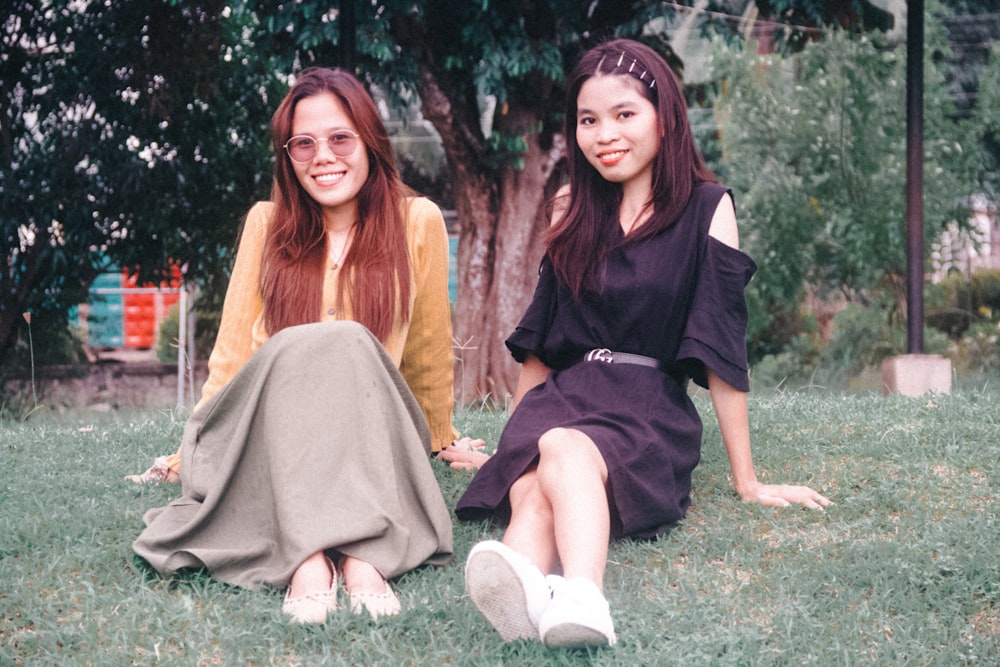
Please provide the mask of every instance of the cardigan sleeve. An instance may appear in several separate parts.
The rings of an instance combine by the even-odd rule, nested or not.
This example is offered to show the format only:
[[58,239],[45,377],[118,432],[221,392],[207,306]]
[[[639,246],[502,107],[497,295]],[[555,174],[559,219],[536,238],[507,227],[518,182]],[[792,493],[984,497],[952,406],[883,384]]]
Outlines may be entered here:
[[[411,315],[400,363],[400,371],[418,402],[429,424],[433,451],[441,450],[459,435],[452,425],[453,399],[453,371],[451,315],[448,297],[448,238],[440,210],[429,200],[419,198],[410,200],[407,221],[409,231],[413,281],[413,293]],[[266,229],[272,205],[268,203],[258,203],[248,213],[224,304],[218,335],[209,360],[209,376],[196,409],[225,386],[251,357],[256,348],[253,332],[264,308],[259,286],[260,272]],[[179,473],[180,450],[167,459],[171,469]]]
[[400,364],[400,371],[421,407],[429,424],[432,440],[432,450],[436,452],[448,446],[458,435],[452,424],[453,398],[453,360],[451,314],[448,292],[448,238],[442,214],[436,205],[424,198],[416,198],[409,201],[407,220],[411,241],[411,256],[414,294],[409,325]]
[[253,334],[254,324],[264,309],[259,285],[261,263],[269,205],[265,203],[258,203],[248,212],[233,270],[227,290],[218,333],[208,364],[209,377],[203,387],[201,398],[196,408],[203,404],[229,382],[254,353]]
[[[266,226],[270,211],[270,204],[258,202],[247,214],[234,266],[225,297],[219,330],[208,363],[208,378],[203,386],[201,397],[194,409],[196,410],[221,389],[232,379],[253,354],[253,325],[264,308],[259,287],[260,270]],[[167,463],[173,472],[180,472],[180,448],[176,453],[168,457]]]

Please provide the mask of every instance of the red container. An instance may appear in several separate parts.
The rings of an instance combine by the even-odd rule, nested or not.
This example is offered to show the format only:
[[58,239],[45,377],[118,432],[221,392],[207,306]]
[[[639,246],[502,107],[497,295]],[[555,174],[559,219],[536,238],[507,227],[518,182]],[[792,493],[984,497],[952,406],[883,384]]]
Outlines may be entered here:
[[152,291],[158,288],[164,290],[179,289],[182,285],[180,268],[172,266],[170,279],[159,284],[139,284],[137,277],[123,271],[123,287],[134,289],[150,289],[150,292],[125,293],[123,299],[124,339],[124,348],[149,349],[156,345],[159,326],[166,314],[167,309],[179,300],[179,292],[164,292]]

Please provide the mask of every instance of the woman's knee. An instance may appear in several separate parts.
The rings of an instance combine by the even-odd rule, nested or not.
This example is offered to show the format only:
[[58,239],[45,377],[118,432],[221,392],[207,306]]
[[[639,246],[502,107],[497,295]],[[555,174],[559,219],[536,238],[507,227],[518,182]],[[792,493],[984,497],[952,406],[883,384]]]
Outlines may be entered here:
[[349,320],[339,320],[335,321],[309,323],[288,327],[276,333],[270,338],[269,343],[275,345],[281,345],[298,347],[312,343],[324,345],[367,344],[373,337],[369,330],[360,323]]
[[571,430],[566,428],[558,427],[544,432],[539,438],[538,443],[540,456],[547,457],[558,454],[562,450],[571,443]]
[[543,433],[538,442],[540,456],[537,472],[543,492],[554,481],[562,483],[567,472],[586,474],[591,471],[605,480],[607,476],[607,468],[603,456],[594,441],[586,434],[576,429],[557,427]]
[[537,474],[535,470],[530,470],[514,482],[509,492],[512,513],[523,514],[521,513],[551,514],[551,508],[539,485]]
[[358,323],[346,320],[305,324],[289,327],[275,334],[266,344],[265,348],[272,359],[271,363],[294,370],[322,375],[333,372],[346,372],[346,369],[365,368],[375,365],[386,365],[383,356],[387,355],[367,328]]
[[540,458],[551,460],[568,455],[578,460],[582,453],[598,453],[597,447],[587,435],[576,429],[557,427],[544,432],[539,439],[538,443]]

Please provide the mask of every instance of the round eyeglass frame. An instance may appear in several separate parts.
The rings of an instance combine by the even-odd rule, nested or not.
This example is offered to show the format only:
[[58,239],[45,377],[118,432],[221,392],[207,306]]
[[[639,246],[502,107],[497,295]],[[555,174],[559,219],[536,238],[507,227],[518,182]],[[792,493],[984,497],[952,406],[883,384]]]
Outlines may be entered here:
[[[339,158],[345,158],[350,156],[356,151],[360,137],[358,133],[345,129],[339,129],[332,132],[326,137],[321,137],[317,138],[310,135],[296,135],[291,137],[283,146],[289,158],[296,163],[304,164],[312,161],[318,153],[320,141],[325,142],[333,155]],[[292,155],[292,142],[302,139],[309,139],[312,143],[312,149],[311,154],[308,159],[301,160]],[[351,135],[354,141],[351,144],[349,152],[338,152],[334,147],[333,137],[337,135],[346,135]]]

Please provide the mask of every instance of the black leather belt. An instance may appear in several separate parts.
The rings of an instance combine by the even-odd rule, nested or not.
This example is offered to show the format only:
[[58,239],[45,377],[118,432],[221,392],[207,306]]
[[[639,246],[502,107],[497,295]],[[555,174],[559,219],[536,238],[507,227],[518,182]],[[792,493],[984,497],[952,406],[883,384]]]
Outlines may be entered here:
[[591,350],[584,355],[583,361],[594,361],[612,364],[627,364],[644,366],[659,369],[661,365],[658,359],[642,355],[612,351],[605,348]]

